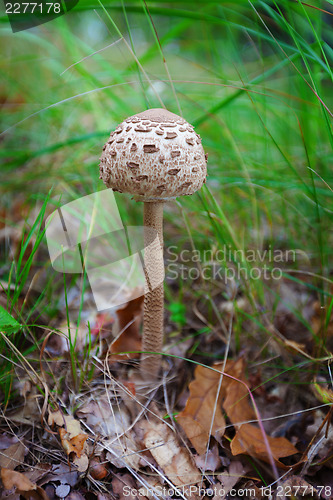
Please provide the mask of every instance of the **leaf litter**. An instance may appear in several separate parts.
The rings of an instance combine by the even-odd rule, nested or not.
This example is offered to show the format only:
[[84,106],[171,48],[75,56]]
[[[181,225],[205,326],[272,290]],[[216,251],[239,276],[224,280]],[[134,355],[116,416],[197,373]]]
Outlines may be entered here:
[[[231,442],[231,451],[233,455],[246,454],[261,460],[270,462],[270,453],[278,465],[283,466],[278,459],[298,453],[297,449],[285,438],[278,438],[267,436],[269,447],[268,449],[261,429],[252,424],[242,422],[256,420],[256,414],[249,402],[249,393],[246,385],[241,382],[246,382],[245,375],[245,360],[241,358],[235,362],[228,361],[222,374],[223,363],[213,365],[214,370],[200,365],[196,367],[194,380],[189,385],[190,394],[184,409],[176,418],[198,453],[201,454],[205,452],[210,438],[210,431],[213,438],[219,441],[225,432],[225,419],[223,415],[223,409],[231,422],[234,426],[236,433]],[[219,388],[219,381],[222,377],[222,384]]]
[[[124,364],[137,360],[138,353],[119,354],[128,351],[139,351],[141,347],[140,325],[142,318],[142,300],[118,309],[114,319],[99,313],[90,330],[92,337],[110,343],[104,353],[105,361],[112,371],[117,370],[118,390],[114,390],[113,375],[108,368],[102,371],[104,378],[95,390],[80,395],[74,410],[49,410],[48,423],[50,430],[49,443],[58,443],[57,459],[63,462],[52,464],[42,462],[33,470],[27,467],[30,443],[0,435],[0,464],[4,471],[11,470],[23,475],[25,479],[8,473],[13,485],[13,494],[18,498],[23,486],[27,488],[24,498],[77,499],[85,498],[85,480],[101,485],[106,485],[111,494],[105,491],[94,494],[97,499],[125,498],[124,484],[141,494],[126,495],[126,498],[156,498],[155,494],[162,487],[186,489],[189,485],[222,488],[223,492],[213,498],[225,498],[239,487],[253,487],[260,498],[260,475],[247,461],[246,455],[258,463],[269,463],[271,455],[279,469],[293,471],[291,464],[297,462],[296,454],[303,450],[295,436],[292,442],[285,437],[266,434],[265,439],[257,423],[259,417],[249,396],[248,386],[261,384],[258,379],[246,377],[247,367],[244,356],[234,360],[227,360],[223,370],[223,363],[216,363],[211,367],[196,365],[194,377],[188,386],[188,397],[179,407],[175,401],[172,407],[178,409],[175,421],[169,420],[156,407],[149,406],[149,400],[140,397],[141,383],[135,371]],[[11,414],[17,425],[28,425],[31,414],[36,422],[40,419],[36,388],[30,381],[22,393],[27,403],[24,409]],[[332,392],[318,379],[313,386],[319,401],[329,401]],[[265,400],[266,407],[273,408],[272,401],[276,400],[263,387],[254,391],[255,398]],[[78,353],[87,345],[87,330],[81,326]],[[191,343],[173,346],[173,354],[184,356]],[[331,437],[329,433],[326,450],[318,457],[324,461],[329,455]],[[317,456],[315,446],[319,439],[324,439],[321,433],[307,457],[311,461]],[[318,412],[313,428],[318,427],[322,415]],[[188,493],[184,498],[199,498],[198,494]],[[67,351],[62,347],[58,354],[65,355]],[[110,342],[110,326],[114,340]],[[112,381],[105,386],[105,379]]]

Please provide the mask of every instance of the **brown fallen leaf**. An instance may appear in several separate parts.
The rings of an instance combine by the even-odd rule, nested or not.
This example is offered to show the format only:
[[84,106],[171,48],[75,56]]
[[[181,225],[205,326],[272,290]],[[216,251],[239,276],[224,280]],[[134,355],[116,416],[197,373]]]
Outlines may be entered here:
[[[116,313],[117,319],[114,331],[116,338],[110,346],[109,351],[110,355],[109,360],[110,363],[123,360],[136,359],[140,357],[139,352],[130,352],[133,351],[140,351],[142,347],[141,338],[139,331],[140,324],[142,319],[142,314],[143,296],[142,296],[128,302],[124,307],[117,310]],[[118,354],[118,353],[128,352],[128,354]],[[120,336],[116,336],[118,332]]]
[[24,474],[2,467],[1,472],[1,477],[4,487],[9,490],[13,488],[16,488],[21,491],[27,491],[36,490],[36,484],[31,482]]
[[[177,421],[184,430],[187,436],[198,453],[200,455],[205,453],[209,437],[210,429],[213,434],[217,438],[223,436],[225,429],[225,420],[222,413],[221,405],[223,394],[222,389],[217,398],[218,385],[221,374],[208,368],[198,365],[195,370],[195,378],[189,385],[190,394],[184,409],[177,417]],[[213,365],[216,370],[221,370],[222,364]],[[216,403],[216,409],[213,424],[212,421],[212,416],[215,406]]]
[[[206,450],[210,430],[215,438],[221,437],[225,430],[225,423],[222,411],[222,406],[236,430],[236,434],[231,444],[231,450],[234,455],[241,453],[254,456],[269,463],[270,451],[266,448],[264,439],[259,428],[254,425],[243,423],[257,418],[250,400],[248,385],[245,375],[245,361],[243,357],[235,361],[228,361],[225,366],[223,379],[219,395],[217,395],[221,375],[222,363],[213,365],[214,370],[198,365],[195,370],[195,379],[189,384],[190,394],[184,410],[178,415],[177,420],[180,424],[193,445],[199,454],[203,454]],[[283,466],[277,458],[293,455],[299,451],[285,438],[279,438],[267,437],[269,444],[273,447],[272,454],[277,464]],[[215,410],[214,422],[212,416]]]
[[65,426],[67,431],[73,436],[79,434],[81,430],[80,422],[70,415],[66,415],[59,410],[55,411],[51,411],[49,407],[48,425],[52,426],[55,424],[60,427]]
[[74,322],[67,323],[67,320],[63,320],[58,327],[59,332],[63,332],[60,334],[54,334],[54,338],[52,344],[57,344],[58,349],[61,354],[68,353],[70,350],[70,345],[74,346],[75,352],[82,352],[84,348],[89,342],[89,330],[83,321],[79,326]]
[[73,462],[81,473],[87,470],[89,464],[89,460],[86,451],[86,442],[88,438],[88,434],[82,433],[80,422],[70,415],[65,415],[59,410],[53,412],[49,410],[48,422],[52,427],[55,423],[58,427],[58,431],[61,439],[61,443],[67,455],[70,456],[72,452],[74,455]]
[[251,420],[253,420],[256,416],[252,406],[250,403],[248,389],[242,382],[246,383],[245,372],[245,362],[243,358],[240,358],[233,367],[232,375],[234,376],[234,372],[237,365],[237,377],[240,381],[231,380],[227,386],[226,391],[226,397],[223,403],[223,406],[227,413],[230,420],[234,425],[236,429],[236,434],[231,443],[231,450],[234,455],[244,453],[270,463],[270,454],[272,455],[277,465],[282,466],[284,465],[277,459],[298,453],[298,450],[285,438],[277,438],[266,436],[270,449],[268,450],[262,433],[260,429],[254,425],[248,424],[236,425]]
[[191,457],[186,448],[180,446],[175,435],[167,425],[159,422],[147,421],[143,421],[140,426],[145,430],[144,439],[144,444],[151,454],[159,466],[172,483],[176,486],[182,486],[196,484],[201,481],[201,474],[192,461]]
[[[271,497],[267,497],[262,494],[262,491],[258,485],[257,487],[257,481],[255,482],[252,480],[250,480],[246,482],[242,488],[245,491],[251,491],[252,492],[250,497],[247,497],[254,500],[263,500]],[[288,497],[288,500],[292,500],[290,499]]]
[[17,472],[10,469],[2,468],[1,471],[1,479],[5,489],[8,490],[15,488],[17,493],[24,497],[27,500],[50,500],[46,493],[42,488],[38,486],[22,473]]
[[[222,411],[222,404],[233,424],[239,417],[241,421],[253,419],[254,413],[246,398],[247,394],[247,389],[244,385],[233,378],[244,380],[245,360],[242,358],[236,361],[228,360],[224,369],[224,374],[222,373],[223,363],[214,364],[212,369],[198,365],[195,370],[195,379],[189,384],[190,395],[184,409],[177,417],[177,422],[181,425],[192,444],[200,456],[206,451],[210,431],[217,440],[223,436],[225,429],[225,420]],[[223,375],[223,381],[217,398],[217,392],[219,388],[220,380]],[[212,417],[215,409],[214,421],[212,423]]]
[[227,366],[226,373],[239,380],[233,380],[228,377],[224,380],[223,385],[225,392],[225,398],[223,402],[223,406],[230,420],[234,425],[243,422],[255,419],[255,413],[253,408],[249,403],[249,397],[248,388],[242,382],[246,383],[245,372],[245,362],[244,358],[241,358],[233,364]]
[[0,451],[0,466],[5,468],[14,470],[17,466],[23,463],[25,452],[25,447],[21,441],[13,444],[6,449]]
[[[269,452],[267,449],[261,430],[257,427],[251,424],[244,424],[239,427],[231,443],[231,451],[233,455],[246,454],[269,463]],[[278,438],[267,436],[267,440],[269,445],[270,451],[277,465],[282,466],[284,465],[278,459],[298,453],[298,450],[294,447],[290,441],[283,437]]]
[[87,439],[88,435],[81,433],[71,437],[71,433],[66,431],[64,428],[59,428],[59,432],[61,440],[62,445],[65,451],[68,455],[73,452],[79,459],[84,451],[84,446]]

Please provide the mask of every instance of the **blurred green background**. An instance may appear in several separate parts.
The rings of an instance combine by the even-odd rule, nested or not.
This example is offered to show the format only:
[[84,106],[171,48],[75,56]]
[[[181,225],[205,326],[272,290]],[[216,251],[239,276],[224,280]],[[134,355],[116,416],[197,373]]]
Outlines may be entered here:
[[[166,107],[194,125],[209,156],[207,185],[201,192],[166,205],[165,245],[192,246],[205,250],[229,245],[233,249],[299,249],[306,257],[291,265],[303,275],[285,273],[286,280],[302,281],[326,308],[326,318],[332,307],[332,161],[332,75],[333,1],[327,1],[215,1],[80,1],[77,6],[64,16],[35,28],[13,34],[4,11],[1,18],[1,43],[4,51],[1,63],[2,141],[1,191],[2,225],[13,226],[13,205],[24,202],[28,205],[27,213],[41,206],[52,187],[47,213],[59,202],[63,203],[105,188],[99,179],[98,158],[110,132],[128,116],[150,107]],[[213,299],[220,292],[227,298],[236,296],[212,283],[200,283],[192,288],[192,281],[177,283],[167,296],[174,312],[182,302],[186,291]],[[263,326],[261,315],[265,303],[265,283],[260,280],[244,283],[239,280],[236,293],[246,293],[252,306],[250,317]],[[125,224],[141,224],[143,205],[116,193],[116,199]],[[3,245],[3,279],[18,279],[17,268],[9,265],[7,247]],[[24,232],[29,235],[34,226],[27,216]]]

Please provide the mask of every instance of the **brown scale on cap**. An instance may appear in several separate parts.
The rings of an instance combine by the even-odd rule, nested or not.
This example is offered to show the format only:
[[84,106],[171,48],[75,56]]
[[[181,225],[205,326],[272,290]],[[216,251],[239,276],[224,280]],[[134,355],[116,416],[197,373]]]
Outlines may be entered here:
[[129,168],[138,168],[139,166],[139,164],[134,162],[128,162],[127,165]]
[[134,128],[134,130],[137,132],[151,132],[152,128],[148,128],[148,127],[146,128],[140,125],[139,125]]
[[[207,172],[206,162],[200,137],[189,123],[179,116],[163,109],[151,109],[128,118],[117,127],[106,144],[101,157],[101,173],[103,180],[108,187],[132,194],[136,200],[147,201],[161,201],[171,199],[184,194],[192,194],[200,188],[204,182]],[[141,179],[144,184],[144,194],[142,187],[136,179]],[[116,150],[109,142],[115,140]],[[188,184],[186,193],[184,193],[184,183]],[[135,168],[135,178],[131,175]]]
[[173,139],[177,137],[177,133],[175,132],[167,132],[166,137],[166,139]]
[[178,168],[174,169],[171,169],[167,171],[167,174],[172,175],[177,175],[179,173],[180,169],[181,168],[176,169]]
[[144,153],[155,153],[159,151],[159,148],[155,145],[157,144],[145,144],[143,147]]

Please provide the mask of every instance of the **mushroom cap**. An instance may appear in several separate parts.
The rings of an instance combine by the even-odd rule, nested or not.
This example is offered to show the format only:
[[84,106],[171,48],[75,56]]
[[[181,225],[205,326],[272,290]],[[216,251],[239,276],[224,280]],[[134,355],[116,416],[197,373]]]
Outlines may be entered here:
[[193,126],[179,116],[164,109],[150,109],[128,118],[116,128],[105,145],[100,160],[100,177],[106,185],[116,191],[133,194],[136,200],[147,201],[159,201],[168,200],[183,195],[191,195],[199,189],[206,180],[207,170],[207,157],[202,146],[200,136],[194,130]]

